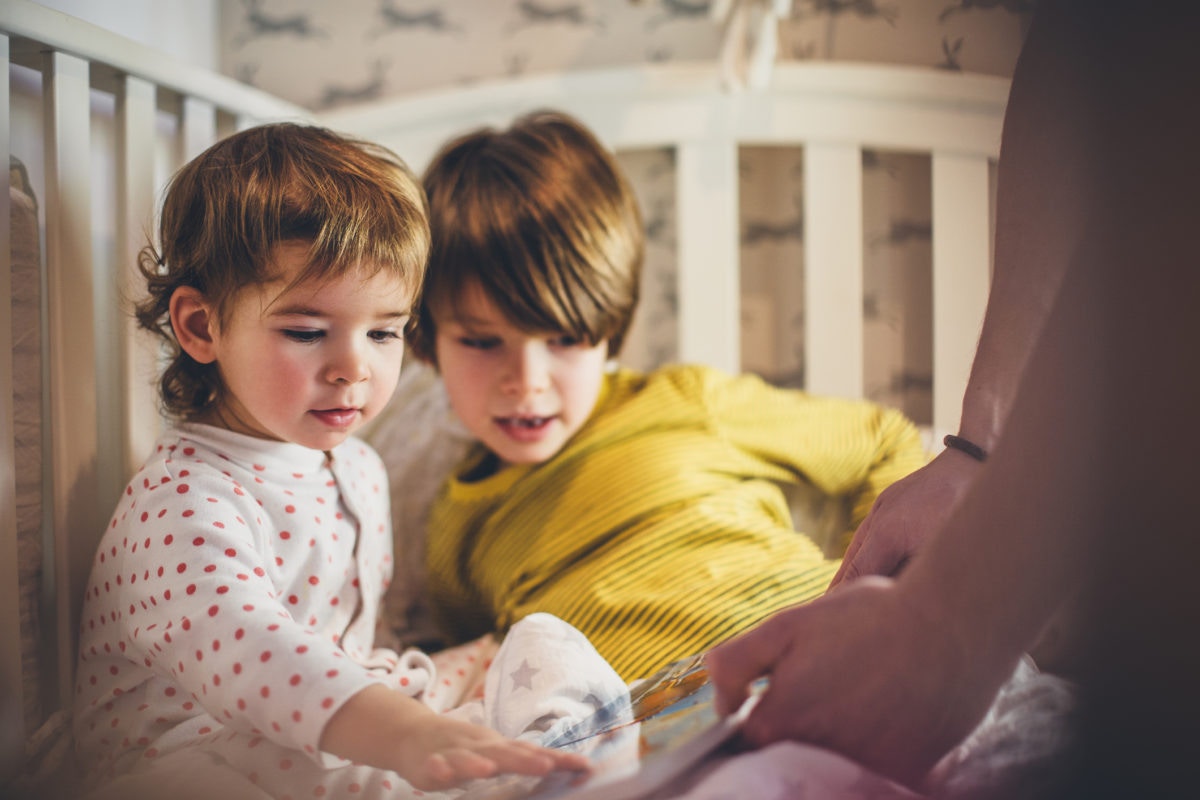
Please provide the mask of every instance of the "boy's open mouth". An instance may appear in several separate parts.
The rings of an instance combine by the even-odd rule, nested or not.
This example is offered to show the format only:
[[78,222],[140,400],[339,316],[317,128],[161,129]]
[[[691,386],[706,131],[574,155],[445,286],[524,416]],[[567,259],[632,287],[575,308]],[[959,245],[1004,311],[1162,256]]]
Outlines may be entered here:
[[509,436],[519,441],[528,441],[538,439],[548,428],[556,417],[550,416],[515,416],[511,417],[495,417],[495,424]]

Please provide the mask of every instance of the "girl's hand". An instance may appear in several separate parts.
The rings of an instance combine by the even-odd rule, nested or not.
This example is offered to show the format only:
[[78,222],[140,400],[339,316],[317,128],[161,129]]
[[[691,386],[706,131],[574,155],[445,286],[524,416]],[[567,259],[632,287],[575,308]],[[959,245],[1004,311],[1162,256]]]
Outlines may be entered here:
[[457,786],[472,780],[508,773],[539,776],[555,771],[584,771],[588,769],[588,760],[582,755],[543,748],[526,741],[510,739],[490,729],[439,715],[434,716],[396,743],[401,765],[396,771],[418,790],[440,790]]
[[380,684],[373,684],[353,695],[327,722],[321,736],[320,749],[356,762],[394,771],[416,788],[424,791],[447,789],[473,780],[507,773],[540,776],[557,770],[586,771],[590,762],[582,755],[547,749],[525,741],[510,739],[490,729],[441,715],[411,697]]

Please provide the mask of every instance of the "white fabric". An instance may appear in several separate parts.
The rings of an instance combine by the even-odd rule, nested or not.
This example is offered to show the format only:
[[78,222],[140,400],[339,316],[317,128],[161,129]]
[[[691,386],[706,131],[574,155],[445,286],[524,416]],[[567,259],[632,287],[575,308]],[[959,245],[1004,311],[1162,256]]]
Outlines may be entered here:
[[[333,451],[331,460],[324,453],[199,425],[182,425],[164,434],[154,454],[130,483],[99,546],[82,613],[75,736],[91,781],[131,797],[157,795],[168,772],[208,771],[223,781],[223,795],[241,797],[239,785],[250,798],[263,787],[272,796],[409,796],[411,789],[392,772],[349,765],[316,749],[323,726],[350,696],[375,681],[423,699],[439,693],[438,665],[416,649],[400,654],[373,646],[379,604],[392,572],[388,487],[380,459],[368,445],[353,438]],[[539,682],[532,698],[563,691],[567,705],[546,698],[529,700],[496,677],[493,696],[456,713],[476,716],[510,731],[546,724],[545,714],[577,711],[579,693],[623,691],[625,686],[582,637],[565,623],[540,614],[528,636],[517,627],[494,656],[506,668],[512,664],[507,651],[525,647],[515,665],[541,671],[569,685]],[[549,666],[567,659],[565,672]],[[520,707],[509,712],[507,696]]]

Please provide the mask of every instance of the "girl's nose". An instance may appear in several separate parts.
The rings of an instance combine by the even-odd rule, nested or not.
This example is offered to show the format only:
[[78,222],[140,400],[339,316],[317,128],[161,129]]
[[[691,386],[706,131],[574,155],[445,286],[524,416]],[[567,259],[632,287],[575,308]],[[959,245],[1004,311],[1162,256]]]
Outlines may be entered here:
[[347,346],[340,351],[330,363],[327,374],[330,381],[336,383],[356,383],[366,380],[370,374],[367,360],[364,353],[357,347]]

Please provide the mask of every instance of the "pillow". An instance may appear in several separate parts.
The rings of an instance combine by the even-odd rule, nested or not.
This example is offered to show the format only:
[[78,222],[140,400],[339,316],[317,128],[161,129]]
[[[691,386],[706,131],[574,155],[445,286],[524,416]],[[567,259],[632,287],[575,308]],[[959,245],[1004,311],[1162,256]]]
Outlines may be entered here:
[[414,359],[404,365],[396,391],[384,410],[360,435],[379,452],[388,472],[395,557],[393,580],[385,595],[378,645],[399,648],[415,646],[428,650],[438,650],[442,644],[425,598],[423,577],[427,518],[433,500],[442,483],[475,440],[452,412],[441,380],[435,369]]

